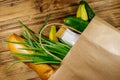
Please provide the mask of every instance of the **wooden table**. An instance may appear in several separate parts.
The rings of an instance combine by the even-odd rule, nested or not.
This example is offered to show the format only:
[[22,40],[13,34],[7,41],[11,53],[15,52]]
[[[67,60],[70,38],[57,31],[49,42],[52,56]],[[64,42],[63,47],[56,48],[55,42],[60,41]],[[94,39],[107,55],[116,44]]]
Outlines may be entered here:
[[[0,80],[40,80],[37,74],[25,65],[26,64],[20,63],[16,64],[14,67],[8,70],[7,69],[8,65],[13,61],[15,61],[15,58],[11,55],[9,50],[8,49],[7,45],[3,40],[7,39],[8,36],[13,33],[19,34],[23,31],[17,21],[20,20],[22,21],[34,31],[38,31],[38,30],[44,21],[47,14],[51,14],[51,17],[49,23],[54,22],[59,22],[63,23],[63,21],[64,17],[72,15],[75,15],[78,5],[78,4],[80,0],[0,0]],[[115,27],[119,29],[120,29],[120,0],[86,0],[90,5],[96,14],[104,20],[111,24]]]

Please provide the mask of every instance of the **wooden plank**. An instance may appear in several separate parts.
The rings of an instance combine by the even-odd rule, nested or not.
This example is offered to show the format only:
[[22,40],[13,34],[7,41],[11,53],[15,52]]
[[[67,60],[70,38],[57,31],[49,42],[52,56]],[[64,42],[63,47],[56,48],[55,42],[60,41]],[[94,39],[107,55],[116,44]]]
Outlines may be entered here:
[[[16,18],[12,18],[12,20],[7,20],[6,22],[2,21],[0,22],[1,26],[0,24],[0,30],[2,30],[2,31],[6,29],[12,28],[19,25],[17,25],[17,20],[21,20],[25,22],[27,21],[27,23],[30,22],[28,23],[32,23],[33,20],[35,22],[37,18],[37,22],[39,18],[39,22],[43,21],[44,19],[42,18],[46,16],[45,13],[41,13],[33,14],[35,13],[28,15],[27,13],[27,16],[23,15],[25,16],[22,16],[22,20],[21,18],[17,18],[16,20]],[[118,14],[120,13],[116,10],[117,12],[112,13],[111,12],[112,11],[107,11],[111,13],[110,14],[108,15],[109,14],[104,12],[107,10],[113,9],[111,10],[115,9],[113,10],[117,9],[120,9],[117,7],[120,7],[118,4],[120,4],[116,1],[114,1],[110,0],[108,4],[113,3],[113,5],[109,5],[104,7],[106,8],[102,8],[100,7],[105,5],[105,1],[103,4],[103,1],[95,2],[94,2],[90,4],[93,9],[95,12],[97,14],[102,17],[103,14],[99,14],[99,13],[103,13],[109,16],[113,17],[110,15],[112,14],[115,15],[113,14]],[[77,6],[76,7],[74,6],[76,8],[73,8],[73,5],[71,8],[67,8],[53,11],[54,9],[51,11],[48,12],[52,14],[53,14],[53,18],[55,16],[54,20],[56,18],[57,20],[58,17],[56,16],[63,17],[64,14],[64,17],[70,15],[71,14],[75,14]],[[103,20],[105,18],[107,18],[103,16]],[[97,5],[100,4],[101,4],[102,2],[102,5]],[[119,15],[118,16],[119,18]]]
[[[95,2],[94,2],[91,4],[90,4],[93,9],[96,13],[97,15],[97,12],[99,16],[102,16],[104,14],[99,14],[99,11],[101,13],[102,11],[105,15],[105,10],[113,9],[119,7],[120,7],[118,4],[120,4],[116,2],[118,1],[114,1],[114,3],[112,0],[108,2],[115,4],[113,5],[111,5],[104,7],[106,8],[102,8],[100,7],[105,5],[105,3],[101,5],[98,5],[98,3],[101,4],[99,3],[103,3],[103,1]],[[3,20],[0,24],[1,24],[0,29],[1,30],[3,30],[11,28],[17,26],[17,20],[19,19],[25,21],[23,20],[25,19],[20,19],[21,18],[15,19],[17,18],[14,19],[13,17],[12,21],[10,20],[6,21],[8,22],[3,22]],[[43,13],[39,14],[40,13],[34,14],[32,16],[32,14],[28,16],[25,16],[25,15],[21,17],[25,17],[23,18],[28,19],[26,20],[30,22],[29,23],[32,21],[34,21],[36,19],[40,19],[39,22],[40,22],[42,18],[46,16],[47,15],[41,15],[45,13]],[[55,12],[52,11],[48,13],[55,13],[52,15],[56,16],[55,18],[57,18],[57,16],[54,14],[61,13],[66,13],[70,15],[71,13],[74,14],[75,14],[75,10],[77,9],[70,7],[72,8],[68,8],[64,10],[62,9],[61,8],[61,12],[58,10],[53,11]],[[58,14],[60,18],[61,17],[64,15],[65,16],[69,16],[65,14]],[[104,17],[102,18],[107,18],[105,17]],[[112,8],[110,7],[112,6]],[[117,14],[119,14],[118,12]],[[95,7],[92,7],[93,6]],[[64,12],[65,11],[67,12]],[[5,24],[6,23],[8,24]]]
[[[15,2],[11,1],[7,3],[8,2],[4,2],[2,3],[7,5],[1,5],[0,12],[1,10],[0,14],[0,18],[1,16],[0,21],[2,21],[14,18],[21,16],[29,15],[37,13],[37,10],[33,8],[35,7],[34,4],[33,0],[17,0],[19,1],[16,0]],[[12,6],[10,5],[13,4]]]
[[35,79],[36,77],[37,80],[41,80],[37,77],[39,76],[32,70],[23,63],[19,63],[13,66],[12,68],[8,69],[7,69],[10,64],[14,61],[17,60],[9,53],[11,52],[8,51],[0,53],[0,80],[24,80]]
[[[20,20],[24,22],[25,24],[32,25],[36,24],[36,23],[45,21],[45,18],[48,13],[46,13],[38,14],[40,13],[29,16],[24,16],[17,18],[13,18],[11,22],[11,20],[1,21],[0,24],[0,31],[3,31],[7,29],[14,28],[18,27],[18,20]],[[49,14],[51,14],[51,16],[50,20],[52,20],[64,17],[66,16],[75,14],[76,8],[78,6],[74,6],[72,7],[68,7],[64,9],[54,11],[50,11]]]
[[94,11],[95,11],[96,15],[100,16],[100,17],[112,25],[117,28],[120,27],[120,23],[119,25],[120,21],[120,14],[119,16],[120,12],[120,4],[119,6],[120,2],[119,0],[104,0],[106,1],[102,0],[100,1],[91,3],[90,5]]

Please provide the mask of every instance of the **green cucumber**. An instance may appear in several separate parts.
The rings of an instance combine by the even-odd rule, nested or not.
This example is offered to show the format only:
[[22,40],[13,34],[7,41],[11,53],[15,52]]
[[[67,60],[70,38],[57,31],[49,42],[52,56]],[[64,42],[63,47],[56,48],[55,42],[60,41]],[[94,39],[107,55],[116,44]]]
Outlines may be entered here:
[[92,19],[95,15],[95,14],[89,5],[86,1],[82,0],[81,2],[80,0],[80,4],[85,4],[85,6],[88,16],[89,20],[93,20]]
[[85,28],[86,28],[89,23],[88,21],[85,21],[79,18],[73,17],[68,17],[64,19],[64,24],[65,24],[81,32],[83,32]]

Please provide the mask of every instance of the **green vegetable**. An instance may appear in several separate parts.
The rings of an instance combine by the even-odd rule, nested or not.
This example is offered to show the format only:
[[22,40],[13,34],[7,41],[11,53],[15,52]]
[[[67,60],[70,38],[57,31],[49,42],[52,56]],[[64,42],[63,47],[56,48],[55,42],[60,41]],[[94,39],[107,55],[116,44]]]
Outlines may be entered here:
[[95,16],[95,14],[89,5],[86,1],[82,0],[81,2],[80,0],[80,4],[85,4],[85,7],[88,15],[89,21]]
[[64,23],[69,26],[81,32],[85,31],[84,30],[87,26],[89,22],[87,21],[85,21],[79,18],[73,17],[68,17],[64,19]]
[[17,42],[5,41],[8,42],[16,44],[23,44],[23,45],[27,47],[25,48],[18,48],[21,50],[31,50],[34,52],[31,54],[26,54],[17,52],[14,54],[12,55],[25,58],[28,60],[19,60],[13,63],[12,65],[13,65],[20,62],[29,62],[37,64],[45,63],[50,64],[60,64],[62,60],[66,55],[71,48],[72,46],[62,41],[56,42],[55,42],[43,37],[42,35],[41,37],[41,32],[42,32],[44,27],[47,23],[48,19],[49,15],[46,19],[46,20],[42,27],[39,31],[38,33],[31,32],[33,31],[31,30],[24,24],[20,21],[19,22],[21,26],[22,26],[24,30],[24,35],[23,33],[22,38],[27,42],[22,43],[24,42]]
[[[43,53],[42,54],[38,54],[38,56],[45,56],[44,58],[40,57],[38,59],[38,63],[42,63],[47,62],[49,62],[50,64],[50,60],[51,62],[52,65],[54,62],[58,63],[58,62],[60,63],[61,61],[66,55],[70,49],[71,47],[70,45],[62,41],[58,42],[55,42],[50,40],[43,37],[36,36],[35,33],[31,32],[31,30],[29,30],[27,26],[25,28],[25,25],[23,25],[21,26],[23,27],[25,32],[26,32],[23,36],[23,37],[27,42],[28,43],[27,46],[29,48],[21,48],[24,50],[32,50],[36,53],[34,54],[39,53]],[[21,54],[16,56],[19,56],[24,57],[24,55],[25,55],[27,56],[26,54]],[[42,43],[40,44],[39,38],[41,38]],[[29,53],[28,56],[30,58],[34,55],[33,53],[30,57],[29,55]],[[41,59],[45,61],[43,62],[43,61],[41,62]],[[36,61],[32,61],[35,63],[36,63]],[[21,23],[23,24],[21,21],[20,25]],[[39,35],[38,33],[37,35]],[[43,48],[44,46],[44,50]],[[51,60],[49,59],[53,59]],[[42,29],[41,30],[42,32]],[[26,47],[26,44],[25,45]],[[44,45],[41,45],[42,44]],[[48,52],[50,53],[47,53]]]

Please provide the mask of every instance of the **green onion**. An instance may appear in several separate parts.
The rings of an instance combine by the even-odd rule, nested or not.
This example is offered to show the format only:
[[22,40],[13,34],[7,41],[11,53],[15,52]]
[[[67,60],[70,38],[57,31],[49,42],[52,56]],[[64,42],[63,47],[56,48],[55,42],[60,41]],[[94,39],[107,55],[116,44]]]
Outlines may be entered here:
[[28,60],[19,60],[13,63],[12,65],[20,62],[29,62],[37,64],[45,63],[48,64],[61,64],[62,59],[63,59],[71,48],[72,46],[67,43],[63,41],[58,42],[54,42],[41,36],[42,31],[46,28],[45,26],[47,23],[50,16],[51,15],[48,15],[45,21],[45,22],[40,29],[38,33],[35,33],[26,26],[26,25],[21,22],[23,21],[19,21],[20,25],[23,27],[24,31],[24,33],[22,35],[26,42],[17,42],[5,41],[8,42],[16,44],[22,44],[26,46],[26,48],[20,48],[18,49],[25,50],[31,50],[34,52],[31,54],[20,53],[18,52],[14,53],[13,56],[16,56],[25,58]]

